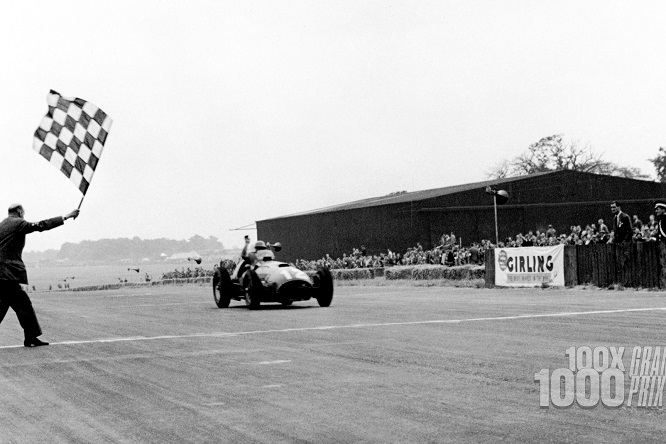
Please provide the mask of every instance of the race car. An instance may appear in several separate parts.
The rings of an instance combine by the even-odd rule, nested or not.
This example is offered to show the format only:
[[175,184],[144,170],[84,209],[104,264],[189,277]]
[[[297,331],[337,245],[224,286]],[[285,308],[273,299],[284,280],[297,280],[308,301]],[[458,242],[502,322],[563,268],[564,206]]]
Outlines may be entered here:
[[274,260],[274,255],[270,254],[254,265],[249,265],[243,258],[238,261],[232,273],[224,266],[216,266],[212,280],[214,300],[218,308],[227,308],[232,300],[240,301],[244,299],[248,309],[258,309],[261,303],[280,303],[285,306],[291,305],[295,301],[305,301],[315,298],[321,307],[329,307],[332,301],[334,289],[332,275],[328,269],[320,267],[312,277],[290,264]]

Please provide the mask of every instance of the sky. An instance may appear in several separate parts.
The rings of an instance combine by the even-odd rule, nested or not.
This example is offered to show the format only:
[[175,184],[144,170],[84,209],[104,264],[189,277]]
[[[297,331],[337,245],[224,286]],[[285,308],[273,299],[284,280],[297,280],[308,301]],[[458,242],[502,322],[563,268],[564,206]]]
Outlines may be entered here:
[[88,99],[112,117],[113,125],[78,218],[57,229],[28,236],[25,251],[58,250],[63,243],[114,238],[175,239],[216,236],[226,247],[242,246],[245,233],[256,239],[256,232],[233,230],[262,220],[401,191],[415,191],[486,180],[488,172],[503,159],[514,158],[542,137],[563,133],[567,140],[588,144],[607,161],[638,168],[655,179],[654,167],[649,161],[666,142],[666,3],[659,1],[465,1],[283,0],[89,1],[18,1],[4,6],[0,21],[0,75],[3,103],[0,107],[0,212],[16,201],[24,205],[29,222],[65,214],[78,206],[82,195],[67,178],[32,149],[33,134],[47,110],[46,97],[51,88],[64,96]]

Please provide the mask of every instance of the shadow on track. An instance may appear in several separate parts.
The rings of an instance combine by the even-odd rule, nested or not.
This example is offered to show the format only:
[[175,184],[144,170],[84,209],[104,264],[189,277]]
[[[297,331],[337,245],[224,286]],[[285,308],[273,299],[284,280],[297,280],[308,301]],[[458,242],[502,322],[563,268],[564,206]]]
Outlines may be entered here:
[[210,310],[218,310],[222,311],[227,310],[236,310],[240,309],[250,311],[277,311],[300,310],[304,309],[321,308],[316,305],[294,305],[286,306],[279,304],[267,304],[265,305],[261,305],[257,308],[253,310],[249,310],[246,305],[236,305],[230,306],[226,308],[221,309],[216,307],[211,307]]

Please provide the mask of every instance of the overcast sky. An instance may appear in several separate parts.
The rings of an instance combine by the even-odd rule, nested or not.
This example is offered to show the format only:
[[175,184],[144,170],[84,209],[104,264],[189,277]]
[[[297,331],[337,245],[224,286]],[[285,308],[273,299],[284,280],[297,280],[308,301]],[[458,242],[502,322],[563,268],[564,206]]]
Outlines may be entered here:
[[26,251],[60,248],[61,243],[124,237],[187,239],[196,234],[217,237],[228,247],[241,246],[245,231],[229,231],[261,220],[403,190],[413,191],[485,180],[487,172],[502,159],[517,156],[542,137],[563,132],[569,139],[589,144],[608,161],[639,168],[654,177],[654,168],[649,161],[666,142],[666,4],[662,1],[361,1],[87,1],[18,1],[4,5],[0,20],[2,106],[0,113],[0,215],[11,202],[23,202],[30,222],[66,213],[78,206],[81,194],[67,178],[32,149],[33,134],[47,110],[46,97],[49,90],[90,100],[114,119],[103,155],[77,219],[53,231],[28,235]]

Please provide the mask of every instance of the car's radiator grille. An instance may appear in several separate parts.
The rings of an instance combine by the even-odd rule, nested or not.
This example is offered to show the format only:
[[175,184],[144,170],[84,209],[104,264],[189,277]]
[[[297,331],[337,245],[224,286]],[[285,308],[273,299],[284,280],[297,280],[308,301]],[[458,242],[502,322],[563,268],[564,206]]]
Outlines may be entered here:
[[307,297],[311,296],[312,289],[310,285],[306,282],[302,281],[291,281],[287,282],[281,286],[278,292],[281,295],[289,295],[293,297]]

